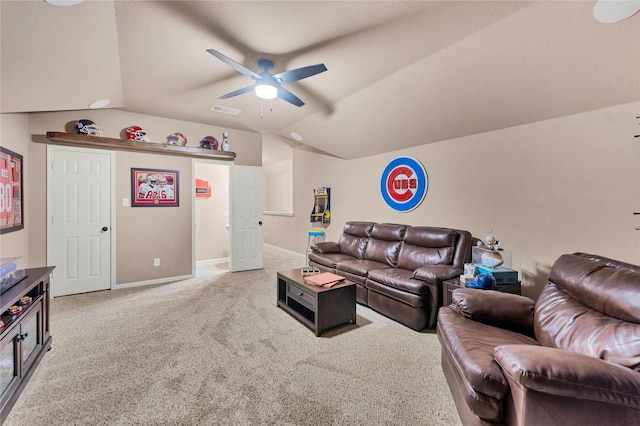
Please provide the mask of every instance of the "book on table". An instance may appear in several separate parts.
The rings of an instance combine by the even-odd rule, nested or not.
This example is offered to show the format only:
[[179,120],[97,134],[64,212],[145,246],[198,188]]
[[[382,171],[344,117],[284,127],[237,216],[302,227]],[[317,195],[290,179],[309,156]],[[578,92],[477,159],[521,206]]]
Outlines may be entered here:
[[319,274],[308,276],[304,278],[305,283],[324,287],[331,287],[336,284],[345,280],[345,277],[335,274],[328,272],[324,272]]

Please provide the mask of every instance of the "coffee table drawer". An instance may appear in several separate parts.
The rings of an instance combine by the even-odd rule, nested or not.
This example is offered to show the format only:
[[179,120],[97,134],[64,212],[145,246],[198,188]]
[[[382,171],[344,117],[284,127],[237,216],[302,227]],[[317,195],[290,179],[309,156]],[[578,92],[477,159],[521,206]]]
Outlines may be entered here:
[[313,310],[315,303],[315,295],[305,290],[295,286],[289,283],[287,286],[287,296],[288,296],[309,309]]

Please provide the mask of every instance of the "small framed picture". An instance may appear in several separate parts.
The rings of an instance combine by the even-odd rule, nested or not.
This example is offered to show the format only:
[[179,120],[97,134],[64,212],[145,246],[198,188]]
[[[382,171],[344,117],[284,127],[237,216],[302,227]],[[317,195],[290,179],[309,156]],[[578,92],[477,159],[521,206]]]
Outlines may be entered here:
[[23,156],[0,146],[0,234],[21,230],[24,226],[23,161]]
[[131,191],[132,207],[170,207],[179,206],[179,171],[174,170],[131,168]]

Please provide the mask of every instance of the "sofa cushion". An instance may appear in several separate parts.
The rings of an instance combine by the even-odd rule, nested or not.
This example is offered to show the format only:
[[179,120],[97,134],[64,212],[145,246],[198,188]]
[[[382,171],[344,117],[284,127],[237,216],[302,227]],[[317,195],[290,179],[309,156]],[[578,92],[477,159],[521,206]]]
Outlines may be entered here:
[[360,259],[364,257],[365,250],[374,225],[372,222],[347,222],[344,227],[338,243],[340,247],[340,253]]
[[554,264],[549,275],[549,283],[542,291],[536,304],[534,320],[534,329],[536,337],[542,345],[573,351],[619,364],[640,371],[640,306],[636,300],[640,287],[640,272],[621,263],[614,265],[579,255],[562,255]]
[[346,254],[336,253],[329,253],[325,254],[313,252],[311,252],[307,255],[309,260],[332,269],[336,269],[337,263],[344,261],[351,260],[354,258],[351,256]]
[[397,264],[398,257],[407,226],[394,224],[374,224],[372,232],[364,256],[365,259],[377,261],[395,267]]
[[[437,299],[437,295],[421,295],[412,293],[402,290],[368,279],[366,279],[365,285],[368,290],[370,295],[376,293],[389,299],[386,305],[390,307],[393,303],[394,300],[411,307],[425,309],[433,307]],[[389,312],[386,312],[387,315],[393,317]],[[433,308],[436,309],[437,305]]]
[[502,345],[517,344],[539,346],[535,340],[522,334],[502,329],[468,319],[459,314],[449,307],[442,307],[438,313],[438,321],[437,334],[444,352],[448,355],[459,375],[466,380],[465,388],[468,393],[465,397],[465,401],[471,410],[482,419],[495,422],[502,422],[502,403],[509,390],[508,382],[494,358],[494,348]]
[[368,238],[364,237],[357,237],[349,234],[343,233],[340,238],[338,243],[340,247],[340,252],[343,254],[351,257],[360,259],[363,258],[366,247],[368,242]]
[[427,227],[417,227],[409,227],[406,231],[403,245],[398,258],[398,267],[405,269],[414,270],[423,266],[430,265],[451,265],[458,237],[458,233],[452,229],[447,229]]
[[393,288],[414,294],[421,295],[432,293],[433,286],[423,281],[419,280],[413,278],[413,271],[397,268],[387,268],[385,269],[378,269],[370,270],[368,274],[369,280],[374,281],[385,286]]
[[363,260],[357,259],[353,260],[347,260],[336,263],[336,270],[341,271],[360,276],[365,277],[367,276],[368,271],[375,269],[388,268],[392,268],[389,265],[372,260],[362,259]]
[[554,283],[565,291],[572,297],[589,307],[611,317],[617,318],[629,322],[640,324],[640,309],[637,299],[640,286],[640,272],[635,265],[594,260],[583,254],[565,254],[556,260],[549,275],[549,281]]

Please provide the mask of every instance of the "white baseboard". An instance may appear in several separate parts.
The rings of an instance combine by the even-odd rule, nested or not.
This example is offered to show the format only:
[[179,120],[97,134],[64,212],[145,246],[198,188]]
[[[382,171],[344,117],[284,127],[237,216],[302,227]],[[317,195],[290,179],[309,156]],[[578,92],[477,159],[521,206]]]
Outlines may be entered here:
[[291,254],[303,256],[303,257],[307,255],[304,253],[295,252],[290,250],[286,249],[280,247],[265,243],[264,245],[276,249],[286,252],[290,253]]
[[117,289],[133,287],[156,284],[168,283],[172,282],[181,281],[189,279],[194,278],[194,275],[182,275],[184,276],[179,276],[163,278],[143,281],[135,282],[120,284],[116,284],[113,289]]
[[204,260],[196,261],[196,265],[199,266],[215,265],[220,263],[229,262],[231,258],[227,257],[226,258],[208,259]]

